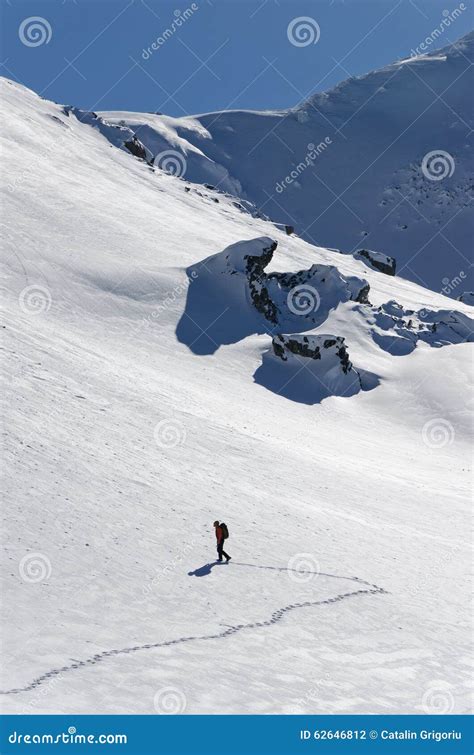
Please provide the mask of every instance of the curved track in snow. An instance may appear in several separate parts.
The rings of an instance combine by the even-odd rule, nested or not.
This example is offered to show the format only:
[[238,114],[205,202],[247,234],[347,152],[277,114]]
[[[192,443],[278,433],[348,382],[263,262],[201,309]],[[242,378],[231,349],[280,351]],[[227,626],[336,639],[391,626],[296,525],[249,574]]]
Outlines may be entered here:
[[[75,669],[94,665],[112,657],[150,649],[155,649],[188,642],[216,640],[225,638],[242,631],[271,626],[279,622],[285,614],[297,609],[331,604],[360,595],[387,594],[385,589],[356,577],[346,577],[320,572],[301,571],[284,567],[257,566],[257,568],[281,571],[294,571],[300,574],[310,574],[354,582],[367,587],[338,594],[333,597],[319,600],[290,604],[273,611],[268,619],[244,624],[233,625],[222,631],[214,634],[181,637],[176,639],[104,651],[93,656],[49,671],[39,676],[23,687],[14,688],[9,690],[0,690],[1,695],[18,694],[32,691],[46,682],[50,679]],[[235,562],[232,566],[250,566],[254,567],[257,565]]]

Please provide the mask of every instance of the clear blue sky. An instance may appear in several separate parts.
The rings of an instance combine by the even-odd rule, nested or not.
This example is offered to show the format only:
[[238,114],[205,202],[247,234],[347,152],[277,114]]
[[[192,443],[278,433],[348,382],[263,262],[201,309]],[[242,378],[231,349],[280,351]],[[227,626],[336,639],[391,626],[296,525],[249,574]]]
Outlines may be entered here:
[[[143,52],[170,28],[174,19],[192,6],[191,0],[8,0],[2,0],[2,29],[1,74],[20,81],[49,99],[89,109],[116,109],[142,111],[161,111],[174,115],[199,113],[228,108],[261,109],[282,108],[294,105],[313,92],[325,90],[351,75],[358,75],[407,55],[437,28],[447,13],[460,6],[459,0],[197,0],[189,17],[148,57]],[[299,47],[289,42],[287,31],[292,19],[306,15],[318,23],[320,34],[318,43]],[[30,16],[39,16],[49,24],[51,37],[48,43],[29,47],[20,40],[19,29],[21,23]],[[449,44],[473,28],[473,0],[465,0],[466,9],[438,39],[431,49]]]

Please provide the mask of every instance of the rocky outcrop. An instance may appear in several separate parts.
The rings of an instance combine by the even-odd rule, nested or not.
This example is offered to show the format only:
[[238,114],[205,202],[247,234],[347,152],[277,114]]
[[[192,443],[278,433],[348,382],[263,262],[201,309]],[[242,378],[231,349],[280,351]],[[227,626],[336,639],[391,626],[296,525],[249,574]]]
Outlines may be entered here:
[[[445,345],[474,341],[473,320],[463,313],[452,310],[432,310],[424,309],[417,311],[403,308],[400,304],[392,300],[372,310],[375,328],[372,333],[374,340],[378,345],[391,353],[400,355],[410,353],[420,340],[434,347],[441,347]],[[381,331],[387,332],[385,336]]]
[[271,241],[268,245],[262,247],[260,254],[256,255],[249,254],[245,256],[246,264],[246,273],[248,277],[248,281],[251,301],[256,309],[268,320],[273,324],[277,324],[279,312],[277,305],[271,300],[266,283],[266,276],[264,269],[269,263],[277,246],[277,241]]
[[278,334],[272,340],[272,346],[275,355],[284,361],[288,361],[292,355],[314,360],[328,359],[328,356],[337,357],[341,371],[346,374],[353,369],[345,344],[345,339],[342,337],[322,335],[286,335]]
[[470,291],[465,291],[456,299],[461,302],[473,306],[474,306],[474,292]]
[[387,275],[395,276],[396,271],[396,262],[395,258],[386,255],[379,252],[369,250],[361,249],[354,254],[354,257],[361,260],[369,267]]
[[146,160],[147,158],[147,153],[145,147],[135,135],[129,141],[125,141],[124,144],[125,148],[133,155],[138,158]]
[[362,390],[370,390],[378,383],[377,378],[369,373],[355,369],[350,360],[344,338],[338,336],[323,334],[279,334],[273,337],[271,349],[263,354],[262,363],[253,376],[257,382],[278,395],[302,403],[313,404],[318,403],[329,396],[351,396]]
[[126,126],[122,125],[112,124],[92,111],[84,111],[72,106],[65,106],[62,111],[66,116],[73,115],[81,122],[98,129],[112,145],[120,149],[125,149],[137,158],[145,160],[148,164],[152,165],[153,161],[153,154],[143,144],[137,137],[133,130]]
[[[273,325],[287,326],[292,330],[296,323],[304,330],[325,320],[329,312],[341,302],[352,300],[360,303],[369,304],[368,295],[371,288],[366,280],[352,276],[344,277],[334,265],[313,265],[310,269],[289,273],[266,273],[265,270],[271,261],[278,242],[267,237],[263,237],[252,242],[241,242],[240,250],[247,245],[249,250],[244,256],[244,270],[247,277],[249,294],[253,306]],[[236,259],[234,251],[238,245],[234,245],[228,249],[232,250],[227,256],[229,267],[235,266],[233,272],[237,272],[241,266],[241,261]]]

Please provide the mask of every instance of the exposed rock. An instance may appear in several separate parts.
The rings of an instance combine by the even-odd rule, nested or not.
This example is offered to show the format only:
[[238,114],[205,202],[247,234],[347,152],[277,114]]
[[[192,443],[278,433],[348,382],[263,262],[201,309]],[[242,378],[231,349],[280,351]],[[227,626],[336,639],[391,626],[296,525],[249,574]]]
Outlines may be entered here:
[[[439,347],[449,344],[454,344],[473,341],[473,321],[466,314],[450,310],[421,310],[417,312],[403,308],[400,304],[392,300],[376,308],[373,308],[374,322],[377,329],[373,331],[373,339],[381,348],[397,355],[404,355],[413,351],[419,341],[423,341],[433,347]],[[386,331],[388,335],[381,334],[379,330]]]
[[64,123],[60,118],[55,115],[50,115],[49,117],[54,121],[58,123],[62,126],[66,128],[68,128],[67,124]]
[[461,302],[473,306],[474,306],[474,292],[470,291],[465,291],[456,299]]
[[132,154],[136,157],[142,159],[147,159],[147,154],[146,150],[144,146],[138,139],[134,134],[132,139],[124,142],[124,145],[129,151]]
[[366,304],[370,304],[368,297],[368,295],[370,290],[370,286],[367,282],[367,284],[361,288],[354,299],[356,301],[360,303]]
[[394,276],[396,272],[396,262],[395,258],[386,255],[378,252],[362,249],[357,251],[354,255],[355,258],[364,261],[367,266],[378,271],[388,275]]
[[[270,262],[277,247],[277,242],[268,238],[262,238],[249,243],[257,253],[244,255],[245,267],[251,300],[257,310],[274,325],[278,324],[283,326],[297,323],[304,330],[325,320],[329,311],[342,301],[351,300],[368,304],[368,295],[370,287],[366,280],[355,277],[344,277],[335,266],[314,265],[307,270],[302,270],[292,273],[266,273],[265,269]],[[229,261],[235,258],[232,254],[228,256]]]
[[317,360],[321,360],[322,353],[329,352],[336,355],[339,360],[341,371],[346,375],[352,368],[352,363],[350,362],[344,338],[342,337],[322,335],[303,335],[299,334],[287,335],[278,334],[272,338],[272,345],[274,353],[284,361],[288,361],[289,355],[288,353],[310,359]]
[[296,334],[280,334],[273,337],[271,350],[264,353],[261,366],[257,370],[254,377],[257,382],[281,396],[307,404],[314,404],[331,395],[347,396],[357,394],[361,389],[368,390],[379,384],[376,376],[354,368],[350,361],[344,338],[338,336],[313,334],[308,335]]
[[121,149],[125,149],[137,158],[146,160],[150,166],[153,161],[153,155],[143,144],[129,127],[110,123],[92,111],[84,111],[71,106],[64,106],[63,113],[68,116],[72,114],[81,122],[96,128],[107,138],[111,145]]
[[246,263],[246,272],[248,276],[248,280],[251,299],[256,309],[266,317],[266,319],[275,324],[278,322],[278,308],[270,298],[268,290],[265,284],[267,276],[264,272],[264,268],[269,264],[277,247],[277,242],[269,240],[268,246],[263,246],[260,255],[248,255],[245,257]]

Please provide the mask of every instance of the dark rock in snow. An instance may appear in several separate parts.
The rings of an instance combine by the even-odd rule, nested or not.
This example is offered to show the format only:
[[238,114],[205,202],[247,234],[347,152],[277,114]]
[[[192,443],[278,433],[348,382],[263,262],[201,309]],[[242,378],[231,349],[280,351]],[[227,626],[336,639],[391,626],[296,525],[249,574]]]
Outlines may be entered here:
[[131,140],[124,142],[124,146],[128,149],[128,151],[136,157],[142,159],[147,159],[147,154],[144,146],[135,135]]
[[474,292],[470,291],[465,291],[456,299],[461,302],[473,306],[474,306]]
[[322,353],[325,358],[337,356],[337,360],[333,360],[335,364],[339,359],[339,367],[345,375],[353,368],[345,345],[345,339],[342,337],[322,335],[311,335],[307,336],[299,334],[287,335],[278,334],[272,340],[272,346],[275,355],[284,361],[289,361],[290,355],[294,355],[314,360],[322,360]]
[[350,361],[344,338],[338,336],[326,335],[279,334],[272,338],[272,350],[264,353],[261,365],[254,374],[255,381],[278,395],[300,403],[315,404],[332,395],[349,397],[363,390],[370,390],[378,385],[378,377],[361,369],[355,369]]
[[388,275],[395,276],[396,268],[396,259],[381,253],[369,250],[362,249],[357,251],[354,255],[355,259],[360,259],[366,263],[371,268]]
[[[418,342],[422,341],[433,347],[440,347],[447,345],[473,341],[473,322],[468,316],[462,313],[450,310],[421,310],[417,312],[406,310],[396,301],[392,300],[372,310],[376,327],[372,332],[372,336],[375,342],[383,349],[394,355],[405,355],[410,353],[415,349]],[[386,335],[379,331],[386,331]]]
[[[269,237],[261,237],[253,240],[238,242],[188,269],[188,276],[194,280],[189,292],[186,311],[177,329],[179,339],[189,344],[200,353],[213,353],[220,343],[229,343],[242,338],[244,333],[267,332],[274,334],[277,325],[280,332],[304,332],[320,325],[339,304],[350,301],[367,303],[369,288],[367,281],[356,276],[343,276],[334,265],[313,265],[308,269],[290,273],[267,273],[266,269],[272,260],[278,242]],[[199,335],[201,322],[207,337]],[[209,322],[214,323],[209,330]]]

